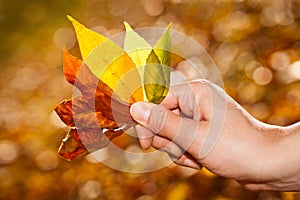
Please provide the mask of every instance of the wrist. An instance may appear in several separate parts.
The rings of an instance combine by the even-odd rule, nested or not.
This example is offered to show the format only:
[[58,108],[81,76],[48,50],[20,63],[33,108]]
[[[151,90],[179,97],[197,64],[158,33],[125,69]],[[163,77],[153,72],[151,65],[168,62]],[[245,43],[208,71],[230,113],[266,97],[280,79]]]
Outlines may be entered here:
[[277,153],[280,161],[280,169],[283,173],[282,174],[282,180],[284,188],[290,190],[300,190],[300,124],[294,124],[296,125],[289,126],[284,128],[284,134],[281,139],[278,143],[277,148]]
[[263,171],[268,177],[267,185],[272,189],[277,190],[285,190],[283,191],[292,190],[300,190],[300,153],[299,149],[300,145],[300,126],[293,126],[283,127],[267,125],[266,138],[269,142],[269,147],[265,156],[266,167]]

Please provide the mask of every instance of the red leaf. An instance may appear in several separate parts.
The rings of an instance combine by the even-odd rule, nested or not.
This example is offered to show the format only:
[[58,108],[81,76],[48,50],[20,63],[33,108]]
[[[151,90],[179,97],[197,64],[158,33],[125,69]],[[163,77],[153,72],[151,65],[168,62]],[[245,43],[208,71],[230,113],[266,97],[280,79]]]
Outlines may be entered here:
[[118,130],[114,131],[111,130],[104,134],[103,133],[100,129],[78,129],[72,128],[63,140],[63,141],[59,149],[59,154],[67,160],[72,160],[76,157],[80,155],[85,155],[91,152],[107,146],[109,143],[109,141],[116,137],[120,136],[123,132],[122,130]]
[[55,109],[60,118],[67,126],[71,127],[70,131],[64,139],[62,144],[59,149],[59,154],[68,160],[73,160],[77,155],[89,153],[87,151],[94,151],[108,145],[109,141],[119,136],[134,123],[129,114],[130,105],[128,103],[122,102],[118,96],[113,93],[112,89],[96,77],[94,75],[86,65],[79,59],[70,55],[68,51],[64,49],[64,74],[67,81],[79,89],[82,94],[83,95],[70,100],[61,102]]

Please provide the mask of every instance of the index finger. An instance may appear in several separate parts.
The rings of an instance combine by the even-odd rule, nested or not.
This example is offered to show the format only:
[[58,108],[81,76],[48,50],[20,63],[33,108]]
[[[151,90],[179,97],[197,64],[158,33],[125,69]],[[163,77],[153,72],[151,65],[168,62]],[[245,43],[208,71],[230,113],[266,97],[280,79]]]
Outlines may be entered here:
[[191,86],[190,83],[185,83],[169,87],[169,91],[167,95],[160,105],[166,108],[166,109],[173,110],[179,108],[179,109],[185,116],[192,117],[194,114],[195,105],[194,104],[195,98],[194,91]]
[[176,94],[174,92],[170,86],[169,91],[167,95],[164,100],[159,104],[167,109],[172,110],[178,108],[179,104],[178,102],[178,98]]

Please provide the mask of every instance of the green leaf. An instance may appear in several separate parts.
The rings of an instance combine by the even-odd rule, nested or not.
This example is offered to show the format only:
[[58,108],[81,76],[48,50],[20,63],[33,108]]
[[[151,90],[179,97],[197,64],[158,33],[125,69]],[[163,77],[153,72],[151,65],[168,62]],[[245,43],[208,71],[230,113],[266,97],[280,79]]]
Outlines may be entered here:
[[144,88],[147,99],[150,102],[158,104],[164,99],[168,92],[170,80],[170,71],[169,66],[164,65],[160,64],[159,58],[158,57],[153,50],[151,52],[148,57],[147,61],[147,65],[145,66],[144,77]]
[[168,26],[166,31],[157,42],[153,48],[153,49],[159,60],[161,64],[169,66],[170,65],[171,57],[171,48],[172,44],[171,33],[172,24],[171,22]]
[[147,59],[147,65],[145,66],[143,78],[144,88],[144,92],[146,96],[148,101],[158,104],[165,98],[168,92],[170,83],[170,72],[171,50],[172,43],[171,38],[171,28],[172,24],[170,23],[166,31],[157,42],[153,48]]

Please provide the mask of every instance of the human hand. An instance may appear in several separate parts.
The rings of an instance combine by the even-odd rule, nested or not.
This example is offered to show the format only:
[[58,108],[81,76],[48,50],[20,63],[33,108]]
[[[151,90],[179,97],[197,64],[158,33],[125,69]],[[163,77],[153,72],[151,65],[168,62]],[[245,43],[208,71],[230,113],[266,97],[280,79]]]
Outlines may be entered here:
[[[225,93],[222,89],[206,80],[199,80],[171,87],[169,93],[162,103],[158,105],[146,102],[137,102],[131,106],[131,114],[134,120],[140,124],[136,128],[142,148],[146,149],[152,146],[157,149],[167,152],[175,163],[194,168],[199,169],[203,166],[214,173],[223,177],[232,178],[236,180],[247,188],[253,190],[300,190],[300,156],[289,162],[286,161],[286,153],[292,153],[292,148],[285,147],[285,145],[290,146],[290,139],[286,139],[291,128],[287,128],[269,125],[258,121],[251,116],[237,103]],[[289,163],[297,168],[285,165]]]

